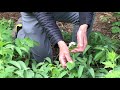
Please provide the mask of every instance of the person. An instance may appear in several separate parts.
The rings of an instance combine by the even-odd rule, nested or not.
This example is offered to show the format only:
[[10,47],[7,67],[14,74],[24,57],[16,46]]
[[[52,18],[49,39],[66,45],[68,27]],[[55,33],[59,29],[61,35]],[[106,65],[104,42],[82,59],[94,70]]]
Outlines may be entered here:
[[23,38],[28,37],[32,40],[38,41],[37,42],[41,45],[31,48],[31,50],[33,58],[39,62],[41,62],[45,59],[43,58],[50,57],[51,59],[53,58],[51,45],[53,45],[55,47],[59,48],[59,60],[63,68],[65,68],[67,62],[73,62],[72,58],[70,56],[70,52],[66,43],[63,38],[60,30],[56,23],[56,21],[64,22],[68,23],[72,23],[74,27],[73,26],[72,39],[73,42],[77,42],[77,46],[74,50],[70,51],[74,53],[79,52],[83,52],[85,49],[88,43],[87,38],[88,34],[91,32],[93,24],[94,18],[95,13],[93,12],[19,12],[21,13],[22,25],[22,29],[20,29],[17,35],[17,38]]

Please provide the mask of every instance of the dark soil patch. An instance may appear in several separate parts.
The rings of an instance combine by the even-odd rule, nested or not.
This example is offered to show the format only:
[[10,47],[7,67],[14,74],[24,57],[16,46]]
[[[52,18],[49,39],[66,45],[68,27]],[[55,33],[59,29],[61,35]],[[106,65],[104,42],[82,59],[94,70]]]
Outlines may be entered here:
[[[115,17],[113,17],[113,13],[111,12],[96,12],[96,17],[93,27],[93,31],[98,31],[105,35],[110,36],[112,35],[111,30],[111,26],[114,21],[115,21]],[[106,22],[102,22],[101,19],[101,17],[109,17],[109,18]]]
[[20,16],[20,13],[18,12],[0,12],[0,18],[1,20],[4,16],[5,19],[14,19],[12,20],[17,21]]

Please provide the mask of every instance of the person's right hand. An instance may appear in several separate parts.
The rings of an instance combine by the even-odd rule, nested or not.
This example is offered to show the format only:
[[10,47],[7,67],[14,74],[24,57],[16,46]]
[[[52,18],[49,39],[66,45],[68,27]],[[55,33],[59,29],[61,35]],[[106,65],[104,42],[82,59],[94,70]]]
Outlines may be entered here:
[[64,41],[60,41],[58,42],[59,50],[59,60],[63,68],[67,67],[66,66],[66,63],[69,62],[71,62],[72,64],[73,61],[71,57],[70,56],[69,50],[65,42]]

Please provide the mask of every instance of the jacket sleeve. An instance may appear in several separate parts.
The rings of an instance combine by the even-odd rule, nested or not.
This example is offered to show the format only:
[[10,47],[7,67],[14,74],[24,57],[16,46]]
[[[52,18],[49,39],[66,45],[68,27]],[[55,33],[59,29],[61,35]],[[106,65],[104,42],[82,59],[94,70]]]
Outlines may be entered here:
[[79,14],[80,18],[79,16],[80,21],[80,25],[85,24],[89,25],[88,26],[88,28],[89,28],[92,22],[93,18],[94,12],[79,12]]
[[33,12],[33,14],[41,25],[42,27],[43,25],[43,29],[44,28],[46,32],[48,37],[49,37],[52,44],[52,45],[57,46],[59,45],[57,44],[60,40],[64,40],[63,39],[61,32],[56,23],[56,22],[52,16],[51,13],[47,12]]

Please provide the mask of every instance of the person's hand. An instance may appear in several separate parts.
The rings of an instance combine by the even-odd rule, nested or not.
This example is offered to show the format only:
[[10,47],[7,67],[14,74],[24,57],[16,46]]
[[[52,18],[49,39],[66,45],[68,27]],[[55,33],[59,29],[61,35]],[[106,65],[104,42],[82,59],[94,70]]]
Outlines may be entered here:
[[59,50],[59,60],[63,68],[67,67],[66,66],[66,63],[69,62],[71,62],[72,64],[73,61],[71,57],[70,56],[69,50],[65,42],[64,41],[60,41],[58,42]]
[[88,25],[86,24],[82,24],[84,25],[81,25],[77,33],[77,43],[78,43],[76,48],[72,50],[70,51],[74,53],[80,52],[83,52],[85,49],[88,43],[87,40],[87,31]]

